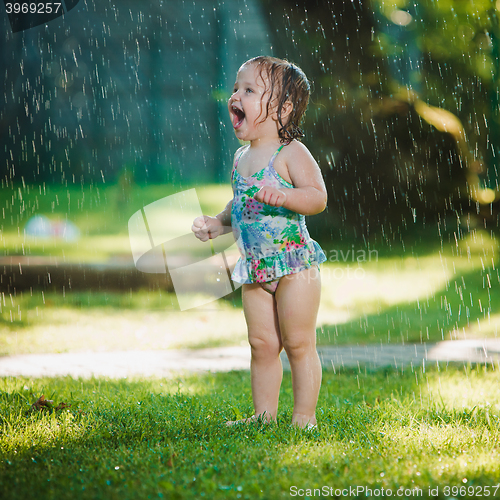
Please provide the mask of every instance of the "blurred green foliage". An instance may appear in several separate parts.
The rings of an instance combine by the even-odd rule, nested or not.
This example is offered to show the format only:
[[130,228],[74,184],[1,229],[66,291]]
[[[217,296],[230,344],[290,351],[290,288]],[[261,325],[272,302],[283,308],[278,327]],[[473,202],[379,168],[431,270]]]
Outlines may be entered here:
[[[307,143],[323,169],[330,195],[328,212],[318,225],[332,233],[332,238],[361,235],[386,241],[394,236],[401,239],[417,225],[441,224],[445,221],[454,226],[459,238],[463,228],[463,220],[473,211],[477,224],[496,227],[495,206],[484,210],[474,202],[472,185],[487,168],[490,129],[492,125],[491,93],[497,89],[494,42],[498,28],[498,6],[489,0],[389,1],[381,0],[344,2],[301,0],[292,7],[285,1],[266,1],[276,33],[275,40],[276,54],[297,62],[313,81],[313,94],[305,125]],[[460,130],[461,140],[446,131],[446,124],[440,129],[415,109],[417,101],[430,109],[444,112],[444,122],[452,117]],[[281,17],[285,20],[284,27],[276,23]]]

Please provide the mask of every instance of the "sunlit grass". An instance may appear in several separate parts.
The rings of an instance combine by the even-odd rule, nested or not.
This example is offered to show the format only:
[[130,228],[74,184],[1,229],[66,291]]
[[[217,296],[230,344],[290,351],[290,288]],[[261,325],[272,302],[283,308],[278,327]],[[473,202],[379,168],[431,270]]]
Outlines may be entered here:
[[175,295],[170,293],[138,291],[130,293],[99,293],[85,292],[68,294],[64,297],[60,294],[25,294],[21,297],[9,297],[2,309],[3,324],[0,324],[0,353],[5,354],[82,351],[140,350],[199,347],[214,347],[222,345],[237,345],[246,342],[246,329],[242,311],[230,302],[222,300],[184,312],[179,311]]
[[[223,423],[237,414],[251,415],[250,375],[245,372],[189,376],[177,379],[77,380],[66,378],[32,380],[8,378],[0,381],[0,489],[6,499],[29,499],[35,489],[37,498],[181,498],[185,499],[212,498],[290,498],[291,489],[335,488],[357,487],[392,490],[394,497],[400,488],[423,491],[421,498],[429,498],[429,488],[439,488],[439,497],[460,497],[443,491],[444,486],[466,487],[495,486],[500,482],[499,448],[500,440],[500,376],[498,370],[448,368],[444,370],[388,371],[365,372],[361,371],[325,372],[318,407],[318,431],[306,432],[290,427],[292,403],[291,376],[285,374],[277,425],[228,428]],[[29,411],[31,404],[42,394],[58,403],[72,404],[71,408],[49,414]]]
[[[428,254],[406,256],[400,252],[357,264],[329,261],[322,266],[322,299],[318,320],[318,343],[343,345],[348,344],[432,342],[444,340],[498,337],[500,317],[495,311],[500,307],[499,278],[497,272],[497,242],[486,233],[478,231],[454,244],[439,248]],[[186,346],[201,347],[240,344],[246,340],[246,329],[241,308],[240,292],[236,292],[231,300],[215,300],[203,307],[180,312],[175,294],[159,290],[155,292],[138,291],[93,293],[65,291],[66,294],[36,291],[16,294],[2,294],[0,307],[0,352],[7,354],[31,352],[64,352],[73,350],[160,349]]]
[[[158,185],[146,186],[133,184],[125,193],[119,185],[88,185],[81,187],[73,185],[66,187],[47,185],[31,187],[18,185],[4,188],[0,191],[0,203],[3,208],[3,219],[0,225],[0,247],[5,255],[44,256],[56,257],[71,262],[104,262],[123,254],[130,255],[130,247],[128,231],[128,220],[137,211],[154,202],[183,190],[190,189],[195,186],[187,186],[182,189],[171,185]],[[43,215],[54,221],[68,221],[76,225],[81,234],[76,241],[66,241],[61,238],[48,237],[44,238],[26,235],[25,226],[29,219],[36,215]],[[216,214],[222,210],[233,194],[228,184],[199,186],[195,187],[202,211],[207,214]],[[172,211],[162,216],[168,218],[165,222],[175,227],[184,226],[189,230],[193,219],[200,214],[186,208]]]
[[[413,237],[414,242],[391,247],[369,244],[370,251],[358,241],[343,243],[344,247],[323,241],[328,260],[322,267],[322,298],[318,321],[318,344],[349,344],[433,342],[444,340],[497,337],[500,324],[500,278],[498,272],[498,238],[482,229],[470,229],[465,234],[449,231],[444,235],[430,228]],[[159,290],[155,292],[137,291],[97,293],[93,290],[82,294],[66,289],[63,293],[36,288],[32,291],[3,294],[0,303],[0,350],[2,354],[98,349],[160,349],[185,346],[200,347],[239,344],[245,341],[246,333],[238,291],[231,299],[214,301],[205,307],[181,312],[174,294]],[[131,265],[131,252],[127,226],[129,217],[141,208],[181,190],[172,186],[134,186],[126,193],[117,186],[56,187],[7,189],[1,192],[7,209],[0,234],[0,242],[7,255],[43,256],[69,263],[116,263],[124,259]],[[77,242],[27,237],[23,232],[24,224],[32,214],[42,214],[55,218],[72,220],[79,227],[81,236]],[[202,210],[205,214],[215,214],[223,208],[232,194],[229,184],[196,187]],[[174,213],[168,222],[188,226],[197,214],[186,209]],[[119,310],[106,307],[113,302]]]
[[475,231],[466,237],[429,254],[407,256],[400,253],[367,262],[345,264],[336,262],[325,264],[323,274],[322,304],[319,317],[319,342],[328,344],[428,342],[461,338],[497,337],[500,318],[494,313],[500,305],[500,279],[497,268],[498,254],[498,241],[485,231]]

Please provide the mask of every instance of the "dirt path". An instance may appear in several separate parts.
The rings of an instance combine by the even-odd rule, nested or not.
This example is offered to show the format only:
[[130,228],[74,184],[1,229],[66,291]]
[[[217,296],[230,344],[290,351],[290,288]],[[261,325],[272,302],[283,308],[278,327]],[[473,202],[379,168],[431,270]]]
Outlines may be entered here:
[[[71,376],[76,377],[103,377],[118,378],[142,376],[168,377],[183,372],[209,372],[239,370],[248,370],[250,366],[250,348],[237,346],[194,350],[137,350],[106,352],[78,352],[54,354],[35,354],[0,357],[0,377],[16,376],[41,377]],[[318,350],[324,369],[339,370],[344,367],[366,367],[372,369],[381,367],[412,368],[450,362],[491,364],[500,367],[500,340],[492,339],[483,340],[466,340],[446,341],[434,344],[421,344],[370,346],[321,346]],[[284,368],[289,369],[288,361],[284,353],[282,357]]]

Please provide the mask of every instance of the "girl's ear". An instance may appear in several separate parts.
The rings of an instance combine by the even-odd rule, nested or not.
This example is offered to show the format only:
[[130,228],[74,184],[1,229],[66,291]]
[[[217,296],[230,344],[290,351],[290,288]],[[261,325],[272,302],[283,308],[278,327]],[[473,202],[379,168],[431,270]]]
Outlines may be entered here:
[[281,113],[282,122],[284,119],[288,117],[288,115],[292,112],[293,108],[293,104],[289,101],[287,99],[283,105]]
[[[293,110],[293,106],[291,102],[287,100],[282,106],[281,111],[281,119],[283,123],[286,123],[287,118]],[[272,116],[275,121],[278,121],[278,110],[277,106],[273,108]]]

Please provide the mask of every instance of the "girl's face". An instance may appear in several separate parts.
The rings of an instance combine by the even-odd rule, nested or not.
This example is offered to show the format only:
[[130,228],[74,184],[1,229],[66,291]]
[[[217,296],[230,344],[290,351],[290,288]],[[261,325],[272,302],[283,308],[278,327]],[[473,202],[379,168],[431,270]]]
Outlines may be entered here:
[[[268,117],[262,121],[265,116],[267,103],[269,98],[269,94],[257,68],[255,64],[244,64],[238,72],[233,93],[228,102],[228,107],[231,120],[236,137],[241,140],[250,141],[274,134],[278,135],[278,130],[275,114],[272,105]],[[267,86],[269,82],[265,82]]]

